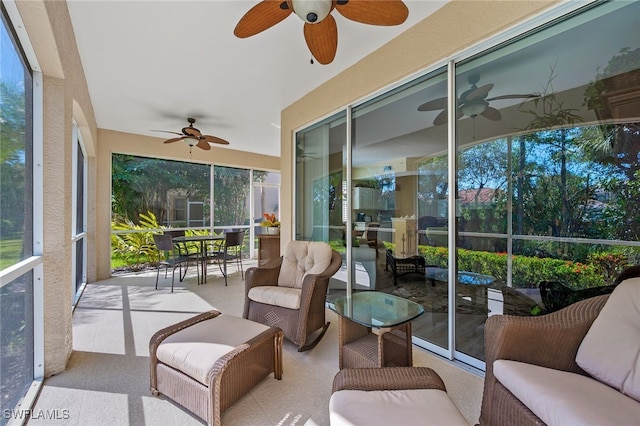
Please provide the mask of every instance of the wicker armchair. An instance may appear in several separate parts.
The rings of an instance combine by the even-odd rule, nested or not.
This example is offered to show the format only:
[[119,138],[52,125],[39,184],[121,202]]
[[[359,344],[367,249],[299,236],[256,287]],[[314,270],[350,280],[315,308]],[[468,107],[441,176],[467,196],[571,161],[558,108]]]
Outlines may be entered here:
[[[325,320],[325,301],[329,278],[339,270],[342,262],[341,255],[324,242],[290,241],[287,246],[284,255],[278,260],[259,267],[248,268],[245,275],[245,300],[243,318],[282,329],[285,338],[297,345],[300,352],[312,349],[324,335],[329,325]],[[307,341],[311,335],[319,330],[319,334],[308,344]]]
[[554,369],[587,375],[576,363],[576,355],[581,342],[607,300],[609,296],[603,295],[581,301],[556,312],[541,316],[524,316],[496,315],[489,317],[485,324],[486,371],[480,424],[490,426],[544,425],[543,422],[496,379],[493,373],[493,362],[499,359],[518,361]]

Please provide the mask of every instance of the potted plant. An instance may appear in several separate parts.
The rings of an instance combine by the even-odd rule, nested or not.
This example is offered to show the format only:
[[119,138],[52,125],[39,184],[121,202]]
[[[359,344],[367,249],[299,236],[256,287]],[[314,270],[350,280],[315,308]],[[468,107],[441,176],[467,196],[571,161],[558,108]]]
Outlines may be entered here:
[[263,213],[263,219],[260,224],[262,227],[266,228],[266,233],[271,235],[275,235],[279,234],[280,230],[280,221],[277,220],[275,214]]
[[636,87],[640,86],[640,47],[633,50],[626,46],[610,59],[604,69],[598,68],[595,79],[587,85],[584,96],[584,105],[600,114],[607,110],[607,106],[604,101],[603,94],[632,87]]

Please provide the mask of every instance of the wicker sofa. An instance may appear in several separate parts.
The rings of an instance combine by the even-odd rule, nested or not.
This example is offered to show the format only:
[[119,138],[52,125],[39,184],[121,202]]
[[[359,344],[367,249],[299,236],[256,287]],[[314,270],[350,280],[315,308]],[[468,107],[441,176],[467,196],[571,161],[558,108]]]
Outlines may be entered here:
[[611,295],[603,295],[583,300],[551,314],[535,317],[496,315],[489,318],[485,325],[486,371],[480,425],[500,426],[558,424],[629,425],[640,424],[640,278],[631,278],[621,283]]

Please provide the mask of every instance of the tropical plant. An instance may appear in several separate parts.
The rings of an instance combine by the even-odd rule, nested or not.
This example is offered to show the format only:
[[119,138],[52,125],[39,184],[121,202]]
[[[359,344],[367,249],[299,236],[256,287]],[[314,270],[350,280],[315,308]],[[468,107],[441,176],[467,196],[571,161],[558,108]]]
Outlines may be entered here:
[[278,220],[277,219],[275,214],[264,213],[263,215],[263,219],[260,224],[263,227],[280,227],[280,221]]
[[112,222],[112,231],[125,231],[121,233],[111,233],[112,251],[128,260],[132,260],[134,264],[132,268],[139,271],[143,259],[150,259],[156,252],[155,246],[153,241],[152,230],[156,230],[166,228],[158,224],[155,214],[149,211],[145,214],[139,213],[140,223],[137,224],[128,219],[118,223]]

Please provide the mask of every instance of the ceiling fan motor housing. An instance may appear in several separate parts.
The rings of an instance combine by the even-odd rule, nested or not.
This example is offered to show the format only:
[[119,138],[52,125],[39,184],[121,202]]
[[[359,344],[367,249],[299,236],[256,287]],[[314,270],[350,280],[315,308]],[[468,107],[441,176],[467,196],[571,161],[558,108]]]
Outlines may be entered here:
[[291,7],[295,14],[301,18],[305,22],[311,24],[316,24],[322,22],[328,15],[331,11],[332,7],[332,0],[291,0]]

